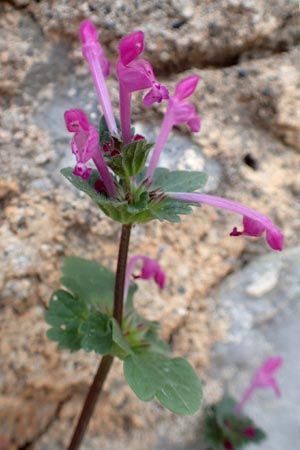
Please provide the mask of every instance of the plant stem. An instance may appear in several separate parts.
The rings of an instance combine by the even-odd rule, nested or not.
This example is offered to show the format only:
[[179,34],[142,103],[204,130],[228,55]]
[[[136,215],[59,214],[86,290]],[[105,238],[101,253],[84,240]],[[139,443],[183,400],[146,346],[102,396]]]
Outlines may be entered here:
[[118,264],[117,263],[116,279],[114,297],[114,305],[113,316],[121,327],[123,313],[124,293],[125,279],[129,244],[131,229],[131,225],[123,225],[121,235],[119,247]]
[[[69,446],[67,450],[78,450],[80,446],[86,431],[97,402],[98,398],[110,369],[114,358],[110,355],[107,355],[102,358],[96,374],[87,394],[82,410]],[[131,225],[122,225],[121,238],[120,237],[118,260],[115,285],[114,298],[114,305],[113,316],[121,327],[122,322],[124,289],[127,260],[130,237],[131,229]]]

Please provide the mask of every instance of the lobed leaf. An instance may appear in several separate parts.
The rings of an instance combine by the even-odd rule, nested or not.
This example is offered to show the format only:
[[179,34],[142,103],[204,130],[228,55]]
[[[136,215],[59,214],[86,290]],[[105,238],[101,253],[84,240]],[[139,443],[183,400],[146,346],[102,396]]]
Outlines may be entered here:
[[175,413],[185,415],[193,415],[199,408],[202,397],[202,390],[201,385],[194,371],[188,362],[181,358],[176,358],[172,359],[157,353],[142,353],[128,356],[124,362],[124,374],[127,381],[131,388],[141,400],[147,401],[151,400],[154,396],[166,407]]
[[155,172],[152,183],[153,188],[160,188],[166,192],[193,192],[203,187],[206,183],[208,178],[207,174],[203,172],[193,171],[185,171],[181,170],[171,171],[165,168],[158,167]]
[[45,316],[46,322],[53,327],[47,332],[48,338],[53,341],[58,342],[59,348],[66,348],[73,352],[79,350],[81,347],[81,343],[82,335],[80,331],[81,324],[87,319],[89,313],[85,304],[78,299],[73,297],[70,293],[60,289],[53,294],[50,300],[49,308]]
[[102,266],[95,261],[85,259],[78,257],[68,257],[64,259],[64,263],[62,269],[62,275],[61,283],[75,296],[81,299],[85,304],[99,308],[104,312],[107,311],[112,311],[113,303],[115,276],[110,270]]

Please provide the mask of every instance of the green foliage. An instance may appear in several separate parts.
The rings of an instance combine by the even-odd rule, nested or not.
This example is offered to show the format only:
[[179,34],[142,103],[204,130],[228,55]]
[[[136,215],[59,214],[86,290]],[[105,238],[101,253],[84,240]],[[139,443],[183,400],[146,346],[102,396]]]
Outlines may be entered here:
[[155,172],[152,183],[153,188],[161,188],[165,192],[193,192],[201,188],[206,184],[207,180],[207,174],[203,172],[191,171],[183,171],[181,170],[171,171],[165,168],[158,167]]
[[89,315],[86,321],[83,322],[81,326],[80,331],[82,333],[81,346],[82,349],[88,352],[93,351],[100,354],[108,354],[111,352],[113,341],[112,336],[112,332],[110,319],[108,315],[93,311]]
[[211,446],[213,450],[223,450],[231,445],[233,450],[244,448],[246,446],[251,443],[261,443],[266,437],[265,433],[261,429],[257,427],[251,419],[242,414],[235,413],[236,401],[230,397],[225,396],[216,404],[206,408],[205,413],[205,422],[204,437],[207,444]]
[[[192,209],[190,204],[173,199],[169,198],[165,198],[159,202],[154,201],[149,203],[149,210],[153,217],[161,221],[177,222],[181,221],[180,215],[187,215],[191,213]],[[198,204],[194,206],[199,206]]]
[[51,298],[48,310],[46,314],[46,321],[51,327],[47,334],[50,340],[58,343],[59,348],[67,349],[73,352],[81,349],[88,352],[92,351],[104,355],[110,354],[124,360],[124,374],[129,384],[138,397],[146,401],[150,400],[155,396],[165,407],[178,414],[194,414],[199,407],[202,396],[201,384],[188,362],[180,358],[170,359],[168,347],[160,338],[158,333],[159,327],[158,322],[148,320],[136,311],[133,302],[133,296],[136,289],[136,284],[131,285],[125,308],[123,323],[121,328],[112,316],[113,308],[114,274],[96,262],[74,257],[66,258],[63,266],[61,282],[64,288],[56,291]]
[[200,172],[187,172],[179,171],[171,172],[166,169],[157,169],[158,174],[154,177],[154,184],[146,188],[143,184],[133,190],[131,197],[131,202],[127,200],[121,184],[119,187],[120,197],[116,199],[112,199],[105,196],[95,190],[94,185],[99,176],[97,171],[93,170],[89,180],[84,180],[81,178],[73,175],[71,168],[64,168],[62,173],[76,188],[88,194],[91,198],[105,214],[114,220],[126,225],[136,223],[145,223],[155,219],[162,221],[180,222],[180,215],[186,215],[192,212],[191,206],[198,206],[198,204],[182,202],[177,200],[164,197],[156,196],[155,191],[160,188],[178,190],[184,183],[185,179],[187,183],[187,191],[197,189],[203,185],[205,181],[205,175]]
[[113,307],[113,299],[115,276],[110,270],[100,265],[95,261],[88,260],[77,257],[68,257],[64,259],[64,263],[62,269],[62,275],[61,282],[64,287],[73,294],[73,296],[83,300],[85,304],[91,306],[100,311],[105,312],[111,312]]
[[[111,321],[112,314],[115,277],[111,271],[96,262],[77,257],[70,257],[64,259],[61,282],[66,290],[61,289],[55,292],[50,301],[49,308],[46,314],[46,322],[53,327],[47,333],[49,339],[58,342],[59,347],[75,351],[82,349],[86,351],[94,351],[100,354],[106,354],[111,353],[114,342],[114,328]],[[136,284],[132,284],[129,290],[128,298],[130,302],[137,288]]]
[[119,154],[108,159],[107,160],[108,166],[113,170],[115,174],[122,178],[126,179],[137,174],[142,171],[145,165],[149,152],[153,145],[152,143],[148,143],[143,139],[131,143],[122,149]]
[[[100,119],[99,126],[99,133],[100,139],[99,143],[102,148],[104,144],[108,142],[113,138],[111,135],[107,125],[106,120],[104,115],[102,115]],[[120,134],[121,134],[121,127],[119,119],[116,116],[115,118],[117,127]]]
[[165,407],[178,414],[187,415],[193,415],[199,408],[202,397],[202,388],[197,376],[187,361],[181,358],[176,358],[172,359],[157,353],[142,353],[127,356],[124,362],[124,375],[129,385],[139,398],[144,401],[149,401],[155,396]]
[[99,127],[100,145],[102,148],[104,144],[109,141],[111,137],[110,134],[104,115],[102,115],[100,119]]
[[79,350],[81,347],[81,340],[82,336],[80,332],[80,326],[87,318],[89,313],[86,305],[81,301],[75,298],[69,293],[63,290],[57,290],[52,296],[50,300],[49,309],[46,314],[46,322],[53,327],[47,332],[48,339],[58,342],[60,348],[66,348],[73,352]]

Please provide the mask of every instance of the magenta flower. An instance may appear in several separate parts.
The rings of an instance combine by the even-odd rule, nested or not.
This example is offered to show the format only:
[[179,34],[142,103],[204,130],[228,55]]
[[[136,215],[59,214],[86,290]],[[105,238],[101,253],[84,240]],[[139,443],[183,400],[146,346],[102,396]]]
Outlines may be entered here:
[[80,30],[80,38],[82,45],[83,56],[89,64],[91,72],[98,96],[108,128],[111,134],[118,138],[119,134],[114,116],[110,99],[104,77],[109,75],[110,64],[108,60],[105,58],[103,49],[98,41],[98,34],[96,28],[88,18],[81,23]]
[[167,192],[166,195],[174,199],[189,202],[205,204],[232,211],[242,215],[243,219],[244,231],[237,231],[236,226],[230,234],[232,236],[246,235],[258,237],[261,236],[266,231],[266,241],[271,248],[275,250],[282,250],[283,246],[284,237],[282,233],[273,223],[271,219],[258,212],[231,200],[205,194],[193,193],[187,193]]
[[152,179],[163,147],[174,125],[178,125],[183,123],[187,123],[191,130],[191,131],[196,132],[200,131],[200,118],[197,113],[194,104],[186,99],[193,94],[197,86],[199,79],[195,74],[194,76],[190,76],[180,81],[176,86],[174,95],[169,99],[166,113],[164,117],[159,135],[153,150],[146,176],[147,179]]
[[[135,279],[139,278],[144,279],[149,279],[153,278],[157,285],[162,289],[163,289],[165,285],[166,277],[164,272],[156,261],[144,255],[139,254],[132,257],[129,261],[127,265],[125,280],[124,295],[124,299],[128,298],[127,297],[130,283],[130,279],[132,275]],[[142,266],[140,275],[133,275],[133,270],[135,265],[138,261],[142,261]]]
[[99,172],[107,192],[109,196],[114,197],[116,194],[116,188],[112,177],[106,164],[99,145],[99,135],[94,126],[90,124],[84,112],[78,109],[65,111],[64,115],[66,126],[69,131],[74,133],[71,145],[73,154],[75,155],[77,162],[73,172],[74,175],[79,176],[84,179],[89,179],[92,169],[87,167],[86,164],[91,158],[93,160]]
[[119,44],[119,57],[116,68],[118,78],[120,86],[120,117],[123,138],[125,142],[131,142],[131,125],[130,121],[131,115],[131,93],[137,91],[151,88],[144,98],[144,105],[149,106],[155,102],[160,102],[164,99],[168,99],[169,96],[167,88],[159,84],[156,79],[151,65],[145,60],[137,58],[144,51],[144,35],[142,31],[135,31],[127,36],[123,37]]
[[283,361],[282,357],[268,358],[263,364],[256,372],[249,386],[242,397],[240,401],[237,405],[235,409],[236,413],[240,413],[255,391],[257,389],[262,388],[266,388],[271,387],[274,391],[277,396],[281,395],[279,387],[274,377],[274,373],[279,369]]

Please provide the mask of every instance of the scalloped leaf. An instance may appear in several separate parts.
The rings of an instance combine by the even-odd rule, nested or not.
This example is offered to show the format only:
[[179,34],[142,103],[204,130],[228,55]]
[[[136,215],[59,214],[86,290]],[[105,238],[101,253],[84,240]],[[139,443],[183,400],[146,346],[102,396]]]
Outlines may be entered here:
[[115,276],[110,270],[102,266],[95,261],[85,259],[78,257],[66,257],[63,262],[61,283],[75,296],[79,298],[88,305],[100,308],[103,312],[112,311],[113,303]]
[[198,378],[193,369],[187,361],[181,358],[170,359],[160,354],[154,353],[144,353],[140,354],[129,355],[124,362],[124,375],[129,385],[139,398],[144,401],[150,401],[154,396],[168,409],[175,413],[185,415],[192,415],[198,411],[202,397],[202,388]]
[[75,352],[81,348],[81,343],[82,335],[80,331],[80,328],[83,322],[87,319],[89,312],[87,307],[83,302],[73,296],[69,293],[61,289],[54,292],[50,300],[49,308],[45,315],[46,322],[53,327],[47,331],[47,336],[49,339],[58,343],[59,348],[69,349],[71,352]]
[[89,315],[87,320],[81,324],[80,330],[83,336],[81,342],[81,348],[87,352],[94,351],[102,355],[110,353],[112,348],[113,342],[111,325],[109,316],[106,315],[99,312],[94,312]]
[[203,188],[206,183],[208,178],[207,174],[203,172],[193,171],[185,171],[181,170],[171,171],[169,169],[158,167],[155,172],[153,177],[152,186],[155,188],[161,188],[165,192],[193,192],[201,188]]

